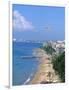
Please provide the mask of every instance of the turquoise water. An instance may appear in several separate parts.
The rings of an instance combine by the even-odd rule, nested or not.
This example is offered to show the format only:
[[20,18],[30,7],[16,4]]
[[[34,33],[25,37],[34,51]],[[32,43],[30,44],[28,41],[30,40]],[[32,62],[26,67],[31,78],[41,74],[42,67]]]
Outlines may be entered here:
[[11,67],[13,67],[12,71],[13,75],[12,74],[13,78],[12,76],[13,82],[12,84],[15,85],[25,85],[29,84],[29,83],[32,79],[34,77],[35,73],[37,70],[39,62],[37,58],[28,58],[30,59],[26,58],[26,59],[21,57],[25,56],[29,56],[33,55],[34,51],[34,49],[41,47],[43,45],[40,43],[31,43],[17,42],[13,42],[13,66]]

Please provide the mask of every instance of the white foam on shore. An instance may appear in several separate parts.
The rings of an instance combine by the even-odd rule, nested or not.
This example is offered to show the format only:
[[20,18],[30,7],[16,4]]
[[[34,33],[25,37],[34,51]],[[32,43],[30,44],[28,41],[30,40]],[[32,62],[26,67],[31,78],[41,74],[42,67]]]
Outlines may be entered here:
[[24,82],[24,85],[28,83],[31,79],[32,75],[33,77],[33,72],[28,79]]
[[28,83],[30,80],[30,76],[24,83],[24,85]]

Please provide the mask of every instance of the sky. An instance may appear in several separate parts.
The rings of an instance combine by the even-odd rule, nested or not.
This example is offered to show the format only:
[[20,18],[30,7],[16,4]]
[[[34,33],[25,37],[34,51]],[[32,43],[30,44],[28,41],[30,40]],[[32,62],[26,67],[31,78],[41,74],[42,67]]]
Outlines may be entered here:
[[64,40],[65,38],[65,8],[63,7],[45,6],[41,6],[29,5],[17,4],[13,4],[12,7],[13,7],[12,10],[12,22],[13,34],[13,38],[19,40],[36,40],[34,41],[39,40],[41,41],[46,40]]

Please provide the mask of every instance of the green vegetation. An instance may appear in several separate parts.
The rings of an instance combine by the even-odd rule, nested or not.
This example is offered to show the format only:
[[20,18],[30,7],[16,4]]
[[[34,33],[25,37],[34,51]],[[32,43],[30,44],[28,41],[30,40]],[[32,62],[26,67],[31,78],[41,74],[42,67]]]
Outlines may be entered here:
[[64,81],[65,83],[65,52],[64,52],[58,56],[54,58],[53,63],[53,67],[58,73],[63,83]]
[[51,44],[49,44],[47,45],[42,47],[42,49],[46,51],[46,53],[52,55],[52,61],[54,70],[55,68],[56,73],[58,73],[60,77],[62,82],[65,82],[65,52],[64,52],[60,54],[55,54],[55,52],[56,52],[54,48],[52,48]]
[[47,53],[52,55],[55,51],[54,47],[53,49],[51,45],[47,45],[41,48],[47,52]]

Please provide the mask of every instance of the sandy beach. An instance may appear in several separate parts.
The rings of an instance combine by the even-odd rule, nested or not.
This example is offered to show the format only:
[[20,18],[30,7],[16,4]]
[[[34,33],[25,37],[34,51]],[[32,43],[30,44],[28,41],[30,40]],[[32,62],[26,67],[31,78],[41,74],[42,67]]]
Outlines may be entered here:
[[59,77],[60,76],[56,74],[54,69],[53,68],[52,60],[50,55],[46,54],[46,52],[44,50],[40,49],[36,49],[35,51],[35,55],[38,55],[36,56],[41,58],[39,59],[40,61],[40,65],[39,63],[38,69],[33,79],[30,83],[31,84],[40,84],[53,83],[60,83],[61,81]]

